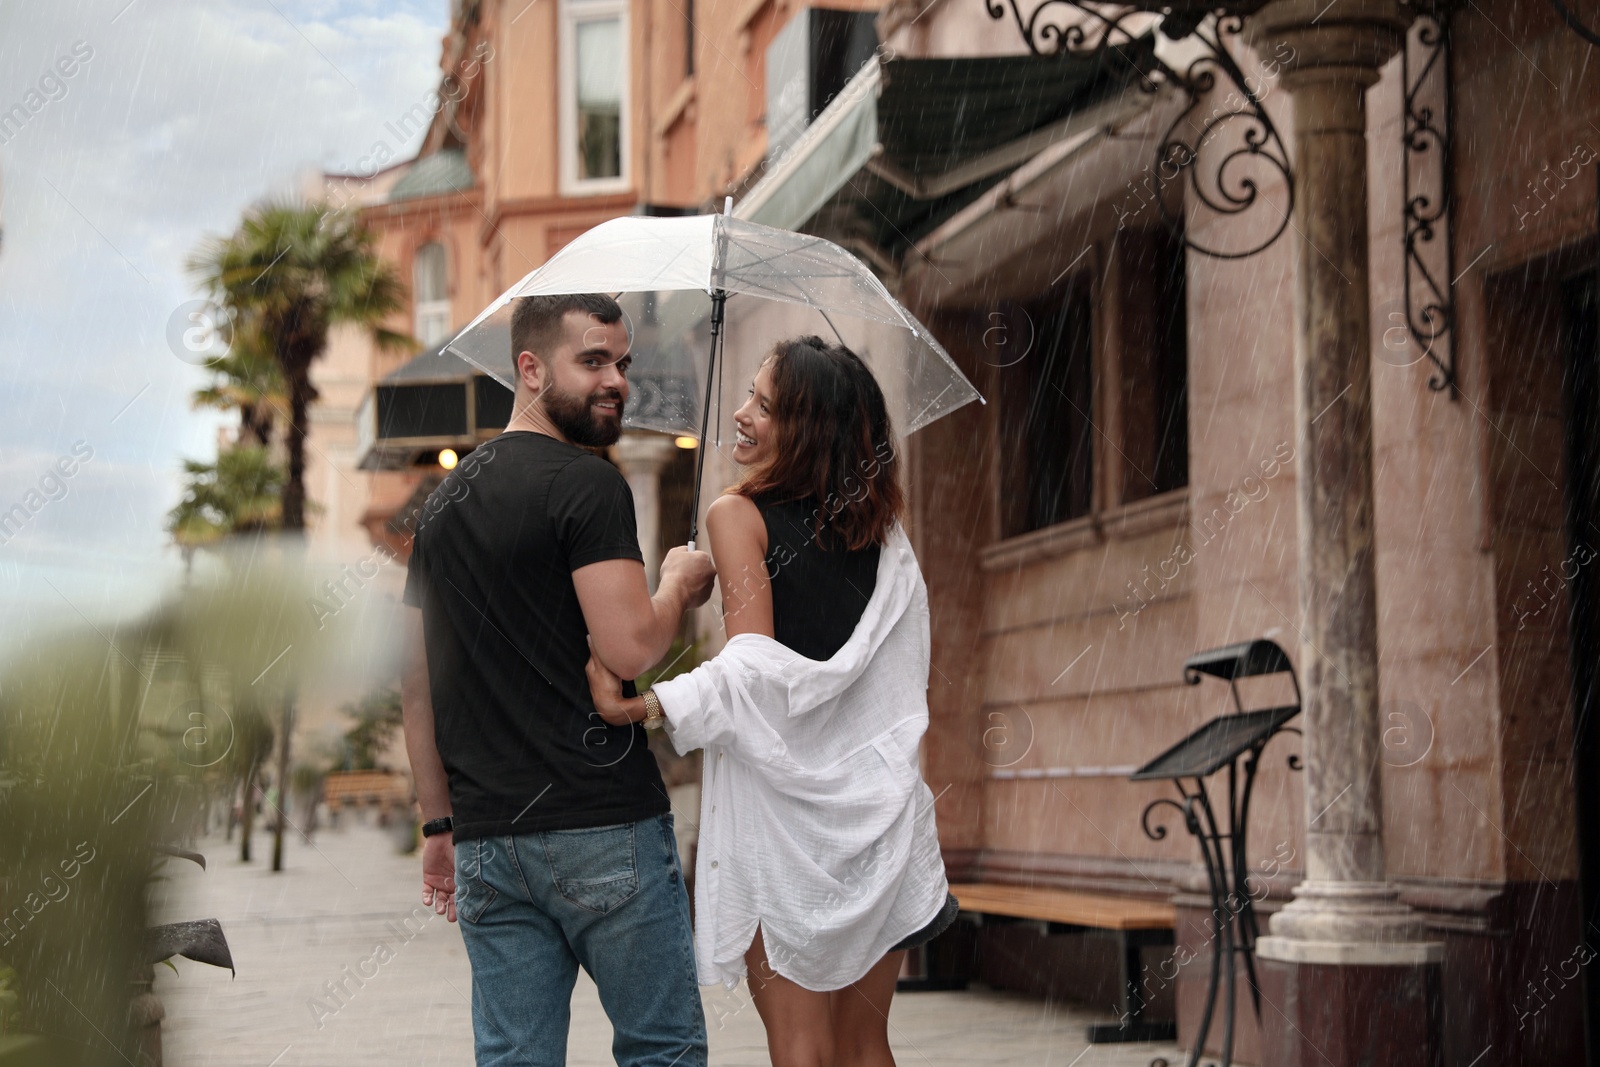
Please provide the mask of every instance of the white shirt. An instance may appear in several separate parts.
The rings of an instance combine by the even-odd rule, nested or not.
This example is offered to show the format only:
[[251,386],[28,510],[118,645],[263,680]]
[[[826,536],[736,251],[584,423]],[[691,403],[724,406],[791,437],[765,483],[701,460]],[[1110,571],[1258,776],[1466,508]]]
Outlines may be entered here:
[[929,620],[926,588],[908,539],[897,525],[880,553],[875,589],[850,639],[830,661],[809,661],[765,635],[736,634],[717,657],[688,674],[654,685],[677,751],[705,748],[700,835],[696,871],[696,957],[700,983],[733,985],[745,975],[744,955],[760,925],[769,962],[778,973],[810,990],[840,989],[858,980],[896,943],[930,923],[945,904],[947,885],[934,822],[934,798],[919,774],[918,747],[928,723]]

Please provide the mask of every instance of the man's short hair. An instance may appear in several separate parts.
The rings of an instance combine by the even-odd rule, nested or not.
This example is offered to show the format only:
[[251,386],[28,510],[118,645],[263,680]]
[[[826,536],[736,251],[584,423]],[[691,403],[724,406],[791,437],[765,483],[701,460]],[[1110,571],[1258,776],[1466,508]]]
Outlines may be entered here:
[[615,299],[605,294],[563,294],[514,298],[510,332],[513,362],[522,351],[530,351],[547,363],[551,348],[560,341],[563,317],[570,311],[584,312],[609,325],[622,319],[622,309]]

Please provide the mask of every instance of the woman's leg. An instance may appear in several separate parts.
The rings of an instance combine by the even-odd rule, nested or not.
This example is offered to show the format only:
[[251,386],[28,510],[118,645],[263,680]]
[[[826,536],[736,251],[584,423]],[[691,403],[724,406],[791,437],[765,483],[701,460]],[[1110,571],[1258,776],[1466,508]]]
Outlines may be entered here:
[[746,956],[748,987],[766,1030],[772,1067],[834,1067],[835,1061],[829,1003],[830,993],[810,991],[777,974],[768,962],[759,927]]
[[892,998],[904,958],[904,950],[887,953],[860,981],[848,987],[830,993],[836,1067],[896,1067],[888,1040],[888,1017]]

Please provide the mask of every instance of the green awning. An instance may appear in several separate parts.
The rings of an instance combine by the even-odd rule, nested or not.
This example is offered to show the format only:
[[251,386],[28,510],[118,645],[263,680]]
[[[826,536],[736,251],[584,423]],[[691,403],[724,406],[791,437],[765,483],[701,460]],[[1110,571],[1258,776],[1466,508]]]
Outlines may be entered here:
[[764,176],[735,207],[734,217],[795,231],[818,211],[875,153],[878,141],[877,99],[880,82],[880,66],[875,60],[866,64],[813,122],[783,157],[770,163]]
[[895,255],[1052,142],[1071,136],[1073,117],[1129,91],[1154,67],[1154,35],[1146,35],[1120,48],[1092,55],[872,59],[841,91],[783,157],[769,163],[766,173],[735,208],[734,216],[789,229],[802,229],[830,202],[850,210],[883,249]]

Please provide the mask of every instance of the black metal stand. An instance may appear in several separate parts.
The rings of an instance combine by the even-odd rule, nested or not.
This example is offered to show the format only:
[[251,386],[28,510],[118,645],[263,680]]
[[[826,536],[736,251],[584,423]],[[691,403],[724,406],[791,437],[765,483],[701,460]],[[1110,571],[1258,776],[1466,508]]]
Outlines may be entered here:
[[[1131,780],[1173,780],[1182,802],[1163,797],[1146,806],[1140,820],[1147,835],[1155,841],[1166,838],[1167,826],[1151,823],[1151,814],[1163,805],[1175,809],[1200,847],[1211,899],[1211,969],[1205,1003],[1187,1067],[1200,1064],[1215,1019],[1219,991],[1224,997],[1220,1067],[1230,1067],[1233,1053],[1238,962],[1242,959],[1255,1013],[1260,1017],[1260,994],[1253,949],[1260,933],[1246,855],[1246,837],[1252,791],[1261,753],[1269,741],[1280,732],[1300,732],[1285,724],[1300,712],[1300,690],[1288,657],[1276,643],[1262,639],[1198,653],[1185,662],[1185,681],[1193,686],[1206,674],[1228,680],[1237,713],[1215,718],[1133,774]],[[1288,673],[1295,690],[1295,704],[1245,712],[1236,685],[1240,677]],[[1213,798],[1207,779],[1226,768],[1226,793]],[[1298,756],[1289,757],[1290,768],[1300,769]]]

